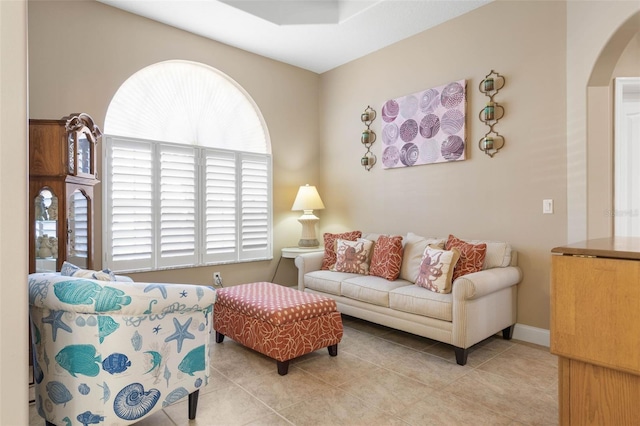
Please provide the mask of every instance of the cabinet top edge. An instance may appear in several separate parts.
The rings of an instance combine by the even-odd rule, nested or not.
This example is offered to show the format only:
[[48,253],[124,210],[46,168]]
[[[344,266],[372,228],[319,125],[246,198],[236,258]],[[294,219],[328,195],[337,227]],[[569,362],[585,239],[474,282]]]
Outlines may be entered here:
[[602,257],[624,259],[640,260],[640,237],[613,237],[607,238],[592,239],[554,248],[550,252],[559,254]]

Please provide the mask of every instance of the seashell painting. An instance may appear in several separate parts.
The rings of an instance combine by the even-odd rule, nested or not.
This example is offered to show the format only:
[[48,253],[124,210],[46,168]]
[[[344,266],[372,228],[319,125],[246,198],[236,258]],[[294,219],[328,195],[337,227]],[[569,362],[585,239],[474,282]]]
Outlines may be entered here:
[[384,144],[382,156],[383,169],[465,160],[466,142],[466,80],[459,80],[398,98],[386,101],[381,108],[383,121],[381,133]]

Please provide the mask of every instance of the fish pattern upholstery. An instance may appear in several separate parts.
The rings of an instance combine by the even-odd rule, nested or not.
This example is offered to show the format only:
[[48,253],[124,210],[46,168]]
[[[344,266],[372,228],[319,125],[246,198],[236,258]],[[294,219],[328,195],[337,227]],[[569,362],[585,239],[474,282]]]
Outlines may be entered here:
[[28,277],[36,409],[42,418],[55,425],[86,425],[90,424],[123,425],[134,423],[206,386],[208,381],[213,308],[217,294],[212,287],[182,284],[105,281],[65,276],[53,273],[35,273]]

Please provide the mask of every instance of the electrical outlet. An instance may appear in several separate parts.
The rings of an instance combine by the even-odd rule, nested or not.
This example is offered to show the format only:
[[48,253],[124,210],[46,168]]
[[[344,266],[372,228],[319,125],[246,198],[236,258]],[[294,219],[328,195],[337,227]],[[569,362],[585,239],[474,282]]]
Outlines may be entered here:
[[214,272],[213,275],[214,285],[217,286],[222,287],[222,280],[221,273],[219,272]]

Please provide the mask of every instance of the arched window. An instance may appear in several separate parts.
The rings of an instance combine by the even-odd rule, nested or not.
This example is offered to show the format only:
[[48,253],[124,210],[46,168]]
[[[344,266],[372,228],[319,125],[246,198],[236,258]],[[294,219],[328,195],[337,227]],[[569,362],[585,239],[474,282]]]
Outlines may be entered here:
[[104,251],[108,268],[119,271],[137,271],[267,259],[271,258],[272,236],[271,161],[268,134],[259,110],[247,93],[229,77],[206,65],[184,61],[168,61],[152,65],[131,76],[119,89],[110,103],[105,121],[103,166],[104,184]]

